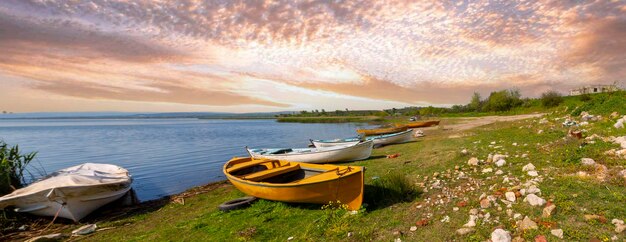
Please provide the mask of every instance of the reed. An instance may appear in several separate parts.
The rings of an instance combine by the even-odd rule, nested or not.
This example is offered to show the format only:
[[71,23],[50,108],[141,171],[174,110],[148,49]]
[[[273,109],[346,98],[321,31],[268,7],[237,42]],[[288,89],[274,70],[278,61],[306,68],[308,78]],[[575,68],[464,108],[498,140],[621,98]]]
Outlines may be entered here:
[[24,173],[29,163],[34,159],[36,152],[26,153],[28,154],[22,154],[19,149],[18,145],[10,146],[3,141],[0,141],[0,195],[6,194],[11,192],[18,188],[21,188],[25,184]]

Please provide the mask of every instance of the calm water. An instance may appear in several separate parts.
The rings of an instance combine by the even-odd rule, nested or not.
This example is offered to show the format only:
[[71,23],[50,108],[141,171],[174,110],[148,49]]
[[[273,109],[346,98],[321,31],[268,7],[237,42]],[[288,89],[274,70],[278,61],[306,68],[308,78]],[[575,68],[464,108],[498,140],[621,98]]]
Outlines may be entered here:
[[248,156],[243,146],[258,147],[306,147],[309,143],[308,139],[327,139],[341,137],[354,136],[357,124],[312,124],[278,123],[273,120],[208,120],[186,119],[141,119],[137,120],[119,119],[61,119],[57,120],[0,120],[0,139],[10,144],[18,144],[23,151],[37,151],[38,155],[32,166],[50,173],[56,170],[88,162],[116,164],[129,170],[134,178],[133,186],[141,200],[147,200],[181,192],[191,187],[225,179],[221,170],[223,163],[234,156]]

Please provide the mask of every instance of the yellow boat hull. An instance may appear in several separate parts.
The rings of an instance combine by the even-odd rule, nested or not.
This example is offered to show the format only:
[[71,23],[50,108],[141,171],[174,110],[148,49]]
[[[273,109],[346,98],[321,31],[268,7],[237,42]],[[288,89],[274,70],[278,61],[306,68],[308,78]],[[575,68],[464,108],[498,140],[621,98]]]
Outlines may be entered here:
[[414,122],[406,124],[407,127],[412,128],[429,127],[437,125],[439,125],[440,121],[436,120],[438,121],[432,121]]
[[400,125],[402,126],[397,126],[385,128],[371,129],[357,129],[357,133],[367,135],[365,136],[379,135],[395,133],[402,132],[408,130],[409,127],[404,125]]
[[238,189],[248,195],[264,199],[284,202],[326,204],[330,202],[339,202],[346,205],[351,210],[358,210],[363,201],[364,168],[357,166],[346,166],[322,165],[265,159],[239,158],[235,157],[225,164],[224,173],[229,181]]

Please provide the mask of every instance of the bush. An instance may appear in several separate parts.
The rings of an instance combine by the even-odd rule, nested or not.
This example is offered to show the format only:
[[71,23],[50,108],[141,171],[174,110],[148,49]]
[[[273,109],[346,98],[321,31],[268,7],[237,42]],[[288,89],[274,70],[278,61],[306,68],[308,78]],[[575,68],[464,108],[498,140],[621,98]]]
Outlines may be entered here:
[[497,112],[508,111],[513,108],[521,106],[523,102],[521,99],[521,95],[519,90],[500,90],[502,91],[492,92],[485,102],[483,109],[483,111],[493,111]]
[[587,102],[585,101],[590,101],[591,99],[591,95],[587,94],[583,94],[579,96],[580,101]]
[[0,195],[9,193],[18,188],[20,188],[25,185],[24,172],[27,165],[34,159],[36,152],[25,154],[21,154],[17,145],[11,147],[3,141],[0,141]]
[[544,107],[553,107],[557,106],[563,102],[563,98],[561,94],[555,91],[551,90],[551,91],[544,92],[541,96],[541,102]]

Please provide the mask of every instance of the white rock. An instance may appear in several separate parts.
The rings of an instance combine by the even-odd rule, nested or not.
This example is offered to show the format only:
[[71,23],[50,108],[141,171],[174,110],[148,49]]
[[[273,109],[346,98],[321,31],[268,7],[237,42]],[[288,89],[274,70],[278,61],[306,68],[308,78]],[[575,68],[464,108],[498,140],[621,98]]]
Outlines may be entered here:
[[502,175],[504,172],[502,170],[498,170],[494,173],[497,175]]
[[521,158],[522,157],[523,158],[527,158],[528,156],[528,154],[522,154]]
[[493,156],[493,161],[498,161],[508,157],[507,155],[497,154]]
[[472,209],[470,209],[469,212],[470,215],[477,215],[478,213],[478,209],[474,208]]
[[552,231],[551,229],[551,234],[561,239],[563,239],[563,230],[561,229],[553,229]]
[[536,133],[539,134],[541,134],[545,131],[541,130],[540,130]]
[[624,221],[622,220],[616,219],[614,219],[610,222],[615,225],[620,224],[624,224]]
[[416,231],[417,230],[417,226],[412,226],[411,228],[410,226],[410,231]]
[[624,128],[624,121],[623,119],[619,119],[613,126],[618,129]]
[[467,151],[467,149],[463,149],[461,152],[461,154],[466,155],[470,152]]
[[521,217],[523,216],[519,213],[515,213],[513,216],[513,219],[516,220],[523,218]]
[[482,173],[489,173],[493,171],[493,169],[491,168],[486,168],[482,170]]
[[524,201],[529,203],[530,205],[535,206],[541,206],[545,204],[546,202],[543,198],[536,196],[538,195],[532,194],[528,194],[524,199]]
[[541,190],[534,185],[529,186],[526,190],[526,193],[529,194],[537,194],[541,192]]
[[529,163],[523,167],[522,170],[523,171],[532,171],[536,169],[536,167],[531,163]]
[[503,159],[501,159],[495,162],[496,166],[501,167],[505,165],[506,163],[507,162]]
[[460,235],[465,235],[474,231],[474,229],[472,228],[461,228],[457,230],[456,233]]
[[511,236],[509,232],[505,230],[501,229],[495,229],[491,234],[491,241],[494,242],[511,242]]
[[534,177],[538,176],[538,175],[537,171],[532,170],[534,171],[529,171],[526,173],[530,176]]
[[582,165],[586,165],[588,166],[596,164],[596,163],[593,159],[589,158],[581,158],[581,163]]
[[494,141],[493,141],[489,144],[494,145],[497,143]]
[[467,223],[462,226],[465,227],[475,227],[476,225],[476,219],[479,218],[475,215],[470,215],[469,220]]
[[396,242],[402,242],[401,238],[397,238],[393,241]]
[[446,223],[450,221],[450,217],[446,215],[443,219],[439,220],[441,221],[439,222]]
[[479,164],[479,160],[475,157],[473,157],[469,159],[467,163],[469,165],[473,166],[477,166]]
[[516,201],[516,197],[514,192],[506,192],[505,195],[506,199],[511,202],[515,202]]

